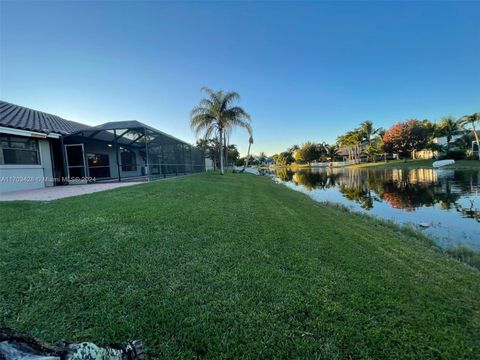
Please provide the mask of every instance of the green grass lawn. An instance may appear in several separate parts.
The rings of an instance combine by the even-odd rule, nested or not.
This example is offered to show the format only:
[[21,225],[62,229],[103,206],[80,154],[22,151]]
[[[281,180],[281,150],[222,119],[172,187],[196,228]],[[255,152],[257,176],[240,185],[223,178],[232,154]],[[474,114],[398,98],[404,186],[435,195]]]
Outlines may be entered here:
[[307,196],[273,183],[269,178],[243,174],[201,174],[182,178],[156,182],[46,203],[29,202],[1,203],[0,280],[0,323],[50,342],[62,339],[114,342],[130,339],[143,339],[150,359],[214,358],[287,359],[431,358],[474,359],[480,355],[480,272],[446,256],[424,239],[367,217],[313,202]]
[[[387,163],[383,162],[362,163],[362,164],[348,166],[351,168],[375,168],[379,169],[398,168],[404,169],[427,168],[432,168],[432,165],[435,160],[408,160],[406,163],[402,160],[394,160]],[[480,160],[456,160],[455,165],[442,167],[442,169],[480,169]]]

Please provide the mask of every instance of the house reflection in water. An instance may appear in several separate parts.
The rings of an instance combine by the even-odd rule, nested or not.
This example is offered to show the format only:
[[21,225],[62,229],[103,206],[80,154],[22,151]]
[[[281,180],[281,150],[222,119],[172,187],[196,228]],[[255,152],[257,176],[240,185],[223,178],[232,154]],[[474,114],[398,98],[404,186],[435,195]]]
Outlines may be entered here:
[[426,168],[421,168],[417,169],[413,169],[409,170],[401,169],[391,169],[392,175],[392,181],[403,181],[407,179],[409,183],[415,184],[420,183],[436,183],[438,180],[437,170]]
[[[359,203],[362,208],[369,209],[373,207],[375,202],[385,201],[393,208],[402,209],[406,211],[413,211],[420,207],[430,207],[438,204],[440,208],[445,209],[459,208],[457,202],[465,193],[471,193],[478,190],[480,176],[478,171],[471,172],[447,170],[437,170],[429,168],[409,169],[387,169],[381,170],[337,168],[329,168],[325,169],[303,169],[295,172],[285,169],[277,171],[276,175],[280,180],[302,186],[308,191],[317,190],[337,189],[345,199]],[[475,207],[475,200],[473,206],[468,206],[468,210],[478,214],[480,210]]]

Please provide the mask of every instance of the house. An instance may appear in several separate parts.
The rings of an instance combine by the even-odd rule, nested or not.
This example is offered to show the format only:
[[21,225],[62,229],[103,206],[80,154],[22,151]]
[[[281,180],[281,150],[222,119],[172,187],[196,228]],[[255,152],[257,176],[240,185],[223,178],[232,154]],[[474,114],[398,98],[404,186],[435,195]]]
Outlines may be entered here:
[[342,158],[344,162],[345,161],[350,160],[355,160],[356,162],[360,162],[360,160],[364,151],[368,144],[368,143],[369,142],[365,141],[355,146],[341,146],[339,147],[337,152],[337,156]]
[[[436,158],[440,155],[439,151],[430,149],[423,149],[421,150],[412,152],[412,158],[417,159],[429,159]],[[474,135],[473,131],[467,130],[452,136],[450,143],[451,145],[451,150],[456,148],[455,142],[460,139],[466,135],[470,135],[473,140],[474,139]],[[447,145],[447,136],[442,136],[440,137],[435,137],[432,141],[432,143],[440,146],[446,149]],[[476,141],[472,140],[471,147],[473,154],[477,153],[477,148]],[[480,132],[476,132],[480,135]]]
[[139,180],[205,171],[204,152],[196,147],[136,120],[109,122],[94,127],[64,119],[58,116],[2,101],[0,101],[0,192],[34,189],[65,184],[107,181]]

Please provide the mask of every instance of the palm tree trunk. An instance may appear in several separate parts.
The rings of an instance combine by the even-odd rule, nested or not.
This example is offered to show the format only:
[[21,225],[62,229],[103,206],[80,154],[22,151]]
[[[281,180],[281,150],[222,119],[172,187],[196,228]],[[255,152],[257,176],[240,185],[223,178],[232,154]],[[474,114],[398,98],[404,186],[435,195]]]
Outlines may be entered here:
[[477,145],[478,155],[479,161],[480,159],[480,144],[478,135],[476,131],[475,125],[475,121],[472,122],[472,127],[476,141]]
[[225,167],[228,167],[228,155],[227,138],[227,134],[224,134],[224,157]]
[[219,140],[220,152],[220,169],[221,175],[224,175],[224,168],[223,143],[223,129],[219,129]]
[[251,143],[249,140],[248,152],[247,150],[247,155],[244,166],[244,170],[248,167],[249,155],[250,153]]

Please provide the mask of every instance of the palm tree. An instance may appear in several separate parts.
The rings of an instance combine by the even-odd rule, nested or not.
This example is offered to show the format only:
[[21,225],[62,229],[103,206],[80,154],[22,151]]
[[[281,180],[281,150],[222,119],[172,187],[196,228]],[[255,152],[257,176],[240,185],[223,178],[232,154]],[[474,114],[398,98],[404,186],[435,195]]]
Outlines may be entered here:
[[325,153],[328,159],[329,157],[332,162],[337,155],[338,157],[339,150],[337,146],[335,145],[326,145],[325,148]]
[[437,128],[438,128],[440,136],[441,135],[446,136],[447,140],[447,153],[450,149],[450,144],[453,136],[458,134],[460,129],[459,123],[460,122],[455,120],[452,116],[446,116],[448,117],[443,117],[440,121]]
[[476,130],[476,123],[480,121],[480,112],[476,112],[471,115],[466,115],[462,117],[459,121],[460,126],[465,127],[463,128],[471,126],[476,140],[479,160],[480,160],[480,143],[477,131]]
[[287,152],[290,152],[292,155],[301,148],[300,147],[299,145],[292,145],[288,150],[287,148]]
[[372,139],[373,136],[381,134],[381,133],[385,131],[381,128],[379,128],[375,129],[372,122],[368,120],[366,120],[360,124],[360,126],[357,131],[360,132],[361,136],[361,140],[369,142],[368,143],[368,147],[370,147],[370,151],[364,151],[367,156],[367,161],[369,161],[371,157],[371,155],[376,151],[372,151],[375,147],[372,143],[373,140],[376,140],[376,138]]
[[251,135],[252,131],[250,123],[250,116],[246,113],[244,109],[238,106],[232,106],[232,103],[239,100],[239,94],[235,92],[214,91],[209,88],[205,87],[201,89],[207,94],[207,97],[201,100],[198,106],[191,111],[191,116],[190,125],[197,136],[201,133],[207,138],[213,135],[218,135],[220,147],[220,166],[221,174],[224,175],[224,138],[225,134],[230,132],[235,127],[241,127],[247,130]]
[[250,134],[249,140],[249,144],[247,153],[247,157],[246,157],[244,166],[244,170],[248,167],[248,163],[250,155],[250,152],[251,146],[254,142],[253,136]]
[[349,145],[349,144],[346,133],[337,137],[337,144],[341,147],[343,147],[347,149],[348,155],[349,160],[351,160],[351,149]]
[[337,140],[340,145],[347,148],[349,153],[355,162],[358,163],[359,161],[360,146],[362,141],[362,135],[361,131],[357,129],[358,130],[349,131],[343,135],[339,136]]
[[375,129],[372,122],[368,120],[364,121],[360,125],[359,131],[361,132],[363,139],[367,141],[370,144],[372,136],[373,136],[382,130],[382,128],[379,128]]
[[259,153],[259,161],[260,165],[263,165],[267,158],[267,157],[266,153],[262,151],[262,152]]

